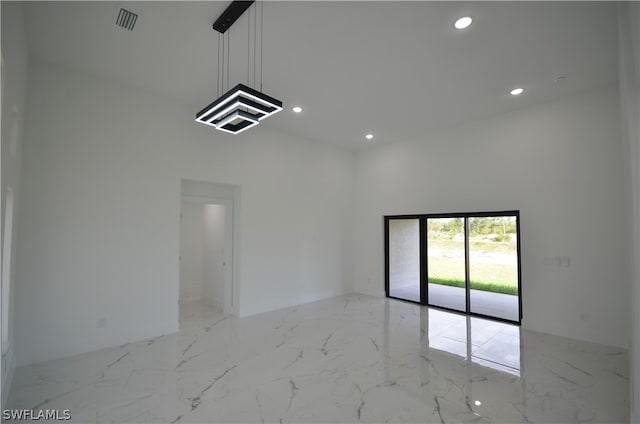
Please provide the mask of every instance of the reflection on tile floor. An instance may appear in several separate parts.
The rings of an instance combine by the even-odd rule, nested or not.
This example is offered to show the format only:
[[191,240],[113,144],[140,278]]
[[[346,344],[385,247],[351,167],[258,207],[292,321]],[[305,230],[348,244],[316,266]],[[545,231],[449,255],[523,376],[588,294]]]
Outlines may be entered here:
[[180,333],[17,369],[8,404],[8,408],[45,409],[71,409],[72,422],[341,422],[510,422],[624,422],[629,420],[629,389],[628,356],[625,350],[541,334],[499,323],[442,312],[402,301],[351,295],[240,319],[228,317],[196,307],[183,311]]
[[423,331],[428,331],[428,346],[433,349],[442,350],[462,357],[468,360],[488,367],[515,375],[520,377],[520,328],[514,325],[497,322],[425,308],[421,312],[425,321],[422,326]]

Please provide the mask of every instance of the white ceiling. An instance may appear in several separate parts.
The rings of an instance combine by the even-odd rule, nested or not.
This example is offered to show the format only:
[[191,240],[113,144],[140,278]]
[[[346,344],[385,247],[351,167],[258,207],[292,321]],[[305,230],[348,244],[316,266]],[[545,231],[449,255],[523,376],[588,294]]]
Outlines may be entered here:
[[[352,149],[408,139],[430,131],[502,113],[617,81],[617,38],[616,3],[576,2],[270,2],[264,4],[264,35],[263,92],[283,101],[286,109],[263,123],[311,139]],[[210,26],[230,2],[26,2],[25,11],[30,55],[34,58],[134,85],[191,105],[194,114],[217,97],[217,33]],[[230,85],[247,81],[247,36],[249,20],[246,12],[231,29]],[[116,27],[113,19],[119,4],[142,15],[133,32]],[[453,21],[464,14],[474,17],[474,24],[465,31],[454,30]],[[509,95],[510,88],[521,86],[527,91],[517,98]],[[299,116],[290,111],[294,104],[305,108]],[[372,143],[363,140],[366,132],[376,135]],[[567,76],[562,83],[553,82],[557,76]]]

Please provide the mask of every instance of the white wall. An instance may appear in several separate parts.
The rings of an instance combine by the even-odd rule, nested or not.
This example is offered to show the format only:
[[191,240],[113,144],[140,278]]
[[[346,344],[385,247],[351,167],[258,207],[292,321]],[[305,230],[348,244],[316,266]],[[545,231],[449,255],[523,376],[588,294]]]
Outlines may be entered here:
[[[627,253],[628,229],[625,224],[622,145],[620,130],[619,96],[613,86],[578,96],[427,135],[417,140],[376,147],[357,154],[355,181],[355,290],[374,295],[382,295],[384,282],[383,249],[383,215],[422,213],[489,211],[519,209],[521,213],[523,324],[526,328],[591,341],[622,346],[629,346],[629,263]],[[543,265],[543,256],[569,255],[571,262],[569,269]]]
[[[178,327],[180,178],[234,184],[241,187],[238,265],[240,316],[248,315],[342,294],[343,234],[347,231],[345,213],[349,203],[353,154],[340,149],[311,142],[262,126],[237,136],[226,135],[193,121],[197,107],[188,107],[128,86],[38,62],[29,65],[28,123],[25,136],[23,211],[20,226],[16,303],[18,361],[20,366],[175,331]],[[106,318],[107,328],[97,328],[97,319]]]
[[630,300],[632,311],[630,366],[631,385],[631,422],[640,422],[640,262],[639,258],[640,252],[640,89],[640,4],[636,2],[620,2],[619,7],[619,47],[620,93],[622,113],[623,134],[626,144],[626,165],[628,183],[627,187],[630,193],[629,218],[629,227],[634,230],[629,233],[633,235],[630,245],[630,256],[632,265],[631,292]]
[[203,290],[202,295],[204,303],[215,307],[222,310],[224,302],[224,292],[225,272],[224,267],[226,262],[224,250],[225,244],[225,209],[224,205],[208,204],[204,206],[204,250],[205,262],[204,260]]
[[180,255],[180,303],[202,300],[203,288],[205,261],[205,206],[202,204],[183,202],[181,212],[181,225],[180,242],[181,246]]
[[[23,14],[22,4],[17,2],[1,2],[1,25],[2,55],[5,62],[5,72],[2,90],[2,108],[1,127],[2,131],[1,154],[1,216],[0,227],[4,221],[7,187],[11,187],[14,198],[13,231],[10,276],[9,321],[9,344],[6,355],[2,356],[1,382],[2,404],[3,406],[11,383],[15,361],[14,325],[15,319],[15,254],[17,235],[17,224],[20,213],[20,200],[21,192],[20,175],[27,81],[28,56]],[[17,111],[17,127],[13,128],[14,106]],[[2,241],[0,245],[4,246],[4,228],[2,228]],[[12,133],[15,129],[15,135],[12,142]]]

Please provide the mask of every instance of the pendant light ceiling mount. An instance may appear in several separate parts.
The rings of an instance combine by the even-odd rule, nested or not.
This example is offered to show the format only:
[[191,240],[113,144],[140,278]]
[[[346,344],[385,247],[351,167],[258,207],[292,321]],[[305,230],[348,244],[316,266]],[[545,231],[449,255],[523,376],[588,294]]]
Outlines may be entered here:
[[[219,130],[233,134],[237,134],[258,124],[261,120],[278,112],[283,108],[282,102],[248,86],[249,80],[249,59],[247,59],[247,85],[238,84],[196,114],[196,121],[212,126]],[[226,74],[226,84],[228,89],[229,74],[228,70],[229,64],[229,34],[224,35],[237,20],[255,1],[233,1],[213,24],[213,29],[219,32],[218,47],[218,96],[221,88],[225,86],[225,72]],[[257,19],[254,15],[254,84],[255,82],[256,65],[255,56],[257,45],[256,35],[257,31]],[[260,89],[262,89],[262,33],[260,37]],[[262,21],[260,27],[262,32]]]
[[222,34],[224,34],[235,22],[256,0],[251,0],[249,1],[233,1],[213,24],[212,28]]

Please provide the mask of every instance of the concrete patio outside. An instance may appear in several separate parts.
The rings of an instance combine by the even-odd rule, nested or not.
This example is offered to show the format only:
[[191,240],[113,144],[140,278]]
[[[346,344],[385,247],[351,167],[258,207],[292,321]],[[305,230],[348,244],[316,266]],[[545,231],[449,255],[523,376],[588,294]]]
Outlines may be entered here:
[[[470,308],[472,312],[503,319],[514,321],[518,321],[518,296],[471,289],[470,294],[471,303]],[[465,288],[447,286],[438,284],[428,283],[429,297],[429,304],[448,308],[465,312],[466,306]],[[420,290],[418,284],[410,284],[399,287],[394,287],[390,288],[390,296],[420,302]]]

